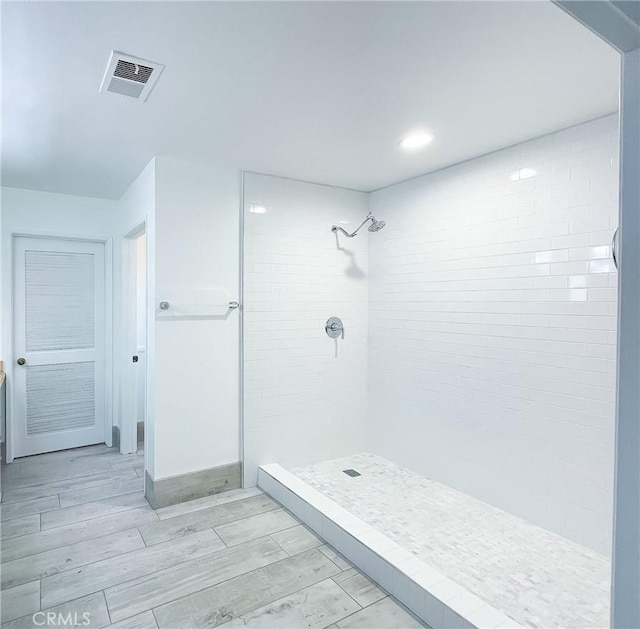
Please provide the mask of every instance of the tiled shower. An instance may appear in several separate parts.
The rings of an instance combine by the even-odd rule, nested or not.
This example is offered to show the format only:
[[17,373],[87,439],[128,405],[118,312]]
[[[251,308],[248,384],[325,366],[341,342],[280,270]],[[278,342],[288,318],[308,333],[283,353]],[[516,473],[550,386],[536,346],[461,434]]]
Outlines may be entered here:
[[[368,210],[368,195],[360,192],[247,173],[244,182],[245,213],[244,220],[244,455],[245,485],[255,485],[258,466],[268,462],[301,465],[343,456],[366,449],[368,318],[368,243],[366,235],[338,243],[330,228],[335,223],[347,226],[361,222]],[[345,340],[333,340],[327,337],[324,328],[326,320],[335,315],[342,319],[345,326]]]
[[[366,193],[246,173],[244,185],[244,443],[246,484],[255,484],[258,466],[277,463],[295,473],[302,480],[522,626],[567,627],[603,626],[607,621],[612,515],[617,278],[610,247],[617,224],[617,116],[608,116],[379,190]],[[334,224],[353,231],[370,211],[387,224],[383,230],[348,238],[330,232]],[[332,315],[344,321],[345,339],[329,339],[323,326]],[[349,467],[362,473],[353,479],[342,472]]]

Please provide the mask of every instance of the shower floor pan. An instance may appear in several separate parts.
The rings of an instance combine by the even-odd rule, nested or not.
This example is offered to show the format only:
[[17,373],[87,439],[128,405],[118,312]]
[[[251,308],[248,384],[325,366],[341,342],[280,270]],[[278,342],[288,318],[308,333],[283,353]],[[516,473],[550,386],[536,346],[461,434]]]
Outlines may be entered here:
[[[288,471],[278,465],[262,466],[258,484],[433,628],[514,627],[601,629],[609,626],[610,563],[606,557],[467,495],[402,468],[374,455],[365,453]],[[348,469],[358,470],[360,476],[352,477],[343,472]]]

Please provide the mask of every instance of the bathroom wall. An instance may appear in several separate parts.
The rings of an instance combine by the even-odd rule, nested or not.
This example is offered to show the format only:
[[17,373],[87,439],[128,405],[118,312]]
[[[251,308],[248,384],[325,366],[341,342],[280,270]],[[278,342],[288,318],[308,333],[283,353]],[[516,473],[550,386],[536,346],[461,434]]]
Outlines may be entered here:
[[[131,383],[141,371],[145,376],[139,379],[154,390],[154,360],[147,361],[148,353],[145,353],[141,361],[134,365],[131,361],[131,354],[136,351],[131,344],[132,340],[129,336],[130,316],[129,294],[130,266],[133,262],[124,244],[126,236],[144,224],[145,230],[145,246],[144,258],[140,260],[148,271],[142,291],[147,304],[143,320],[139,321],[139,325],[143,325],[147,334],[152,338],[154,325],[153,308],[148,307],[149,301],[153,305],[155,288],[153,277],[155,273],[153,252],[154,248],[156,189],[156,166],[154,157],[147,165],[117,202],[123,218],[115,243],[119,251],[115,257],[116,264],[120,266],[120,271],[116,271],[114,279],[114,293],[125,307],[116,301],[114,324],[114,338],[117,354],[114,373],[119,401],[118,412],[114,418],[120,427],[120,452],[136,452],[138,440],[134,437],[130,414],[133,402]],[[154,437],[154,429],[153,412],[147,415],[147,424],[145,438],[145,468],[153,471]],[[141,409],[146,411],[146,399]],[[150,350],[153,354],[153,341]]]
[[2,187],[0,199],[0,241],[2,253],[0,279],[3,292],[1,301],[3,321],[2,332],[0,336],[0,359],[5,358],[5,367],[10,366],[11,340],[12,297],[11,293],[12,281],[12,233],[45,233],[83,235],[96,233],[110,236],[115,233],[120,220],[117,202],[110,200],[58,194],[16,188]]
[[[338,238],[329,230],[334,222],[351,231],[366,217],[368,195],[354,191],[247,173],[245,177],[244,250],[244,438],[245,485],[256,484],[257,465],[276,462],[286,465],[298,465],[341,456],[363,449],[366,412],[367,315],[367,232],[352,239]],[[326,335],[324,325],[330,316],[340,316],[345,326],[345,340],[333,340]]]
[[[157,480],[239,462],[239,396],[238,359],[239,311],[229,311],[224,318],[167,320],[156,316],[148,342],[148,360],[155,372],[155,387],[147,393],[148,413],[153,420],[155,445],[148,472]],[[156,262],[148,268],[156,288],[150,310],[155,316],[159,305],[175,288],[204,289],[219,288],[229,294],[229,300],[238,299],[239,219],[240,175],[233,167],[213,164],[194,163],[167,156],[156,157],[155,250],[148,253]]]
[[617,223],[617,118],[612,115],[370,194],[371,211],[387,221],[387,228],[369,240],[369,371],[368,422],[371,449],[387,458],[605,553],[611,549],[617,277],[611,258],[610,240]]

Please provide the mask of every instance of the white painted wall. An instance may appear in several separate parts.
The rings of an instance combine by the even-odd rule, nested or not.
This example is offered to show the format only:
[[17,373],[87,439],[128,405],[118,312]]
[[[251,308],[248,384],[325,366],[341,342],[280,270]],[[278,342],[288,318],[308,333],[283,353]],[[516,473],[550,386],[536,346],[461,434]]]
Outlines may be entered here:
[[146,371],[147,367],[146,350],[147,326],[148,322],[147,309],[147,271],[146,248],[146,235],[144,234],[136,239],[136,339],[136,352],[138,356],[137,371],[137,423],[144,423],[146,419]]
[[[137,446],[135,425],[140,418],[131,416],[136,396],[140,395],[138,382],[149,382],[149,389],[153,390],[154,383],[153,360],[146,360],[149,352],[153,353],[153,343],[145,355],[145,359],[136,365],[132,363],[131,356],[136,352],[141,324],[145,329],[143,334],[153,340],[154,327],[153,304],[155,287],[154,250],[156,188],[156,169],[155,160],[151,160],[117,203],[121,216],[117,238],[117,246],[119,267],[116,293],[118,297],[116,312],[117,365],[118,387],[118,415],[117,422],[120,427],[121,453],[135,453]],[[146,433],[145,464],[147,469],[153,469],[154,435],[153,415],[147,420]],[[145,247],[141,258],[137,254],[135,243],[127,237],[135,230],[145,223]],[[132,320],[133,302],[142,298],[146,300],[145,322]],[[144,277],[144,287],[130,286],[133,277],[132,269],[142,263],[147,271]],[[137,406],[143,410],[149,404],[145,402]],[[137,376],[142,369],[145,373],[142,379]]]
[[156,160],[152,159],[117,202],[120,209],[121,217],[119,224],[120,230],[123,237],[144,222],[153,222],[155,213],[155,204]]
[[372,212],[388,222],[386,229],[370,241],[369,433],[373,450],[396,462],[601,551],[610,552],[612,517],[617,281],[610,255],[611,236],[618,219],[617,118],[610,116],[372,193],[370,201]]
[[146,235],[143,234],[136,239],[136,341],[138,348],[146,348],[147,325],[146,314],[146,300],[147,296],[146,285]]
[[[238,353],[239,313],[231,310],[225,319],[191,320],[172,320],[157,318],[148,339],[149,359],[155,366],[155,388],[148,393],[149,414],[154,418],[155,441],[150,471],[155,480],[239,461],[239,400]],[[154,264],[155,301],[149,312],[156,313],[158,302],[176,287],[202,289],[220,287],[227,291],[231,299],[238,300],[239,244],[239,203],[240,181],[238,172],[230,168],[193,164],[159,156],[156,160],[156,204],[155,225],[152,230],[155,239]]]
[[[366,412],[367,309],[367,231],[351,240],[344,237],[337,238],[329,229],[334,223],[352,231],[367,215],[367,195],[354,191],[247,173],[245,177],[244,304],[244,423],[245,482],[248,486],[256,483],[258,465],[275,462],[287,465],[297,465],[345,455],[363,449]],[[340,316],[345,327],[345,340],[331,340],[323,329],[330,316]]]

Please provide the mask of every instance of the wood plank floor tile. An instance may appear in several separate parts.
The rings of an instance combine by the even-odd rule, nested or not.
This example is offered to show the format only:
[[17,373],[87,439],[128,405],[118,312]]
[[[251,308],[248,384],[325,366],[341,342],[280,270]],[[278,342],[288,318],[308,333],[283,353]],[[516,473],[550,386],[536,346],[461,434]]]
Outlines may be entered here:
[[353,568],[353,564],[352,564],[347,560],[331,546],[325,544],[318,548],[342,570],[347,570]]
[[222,625],[223,629],[237,629],[246,627],[250,629],[321,629],[346,617],[362,608],[331,579],[328,579],[277,600]]
[[[144,490],[144,479],[135,477],[93,487],[80,489],[59,494],[60,503],[60,507],[64,508],[88,502],[93,502],[113,497],[136,492],[142,494]],[[135,474],[132,469],[131,472]]]
[[144,461],[144,457],[140,454],[132,454],[128,455],[121,455],[116,459],[111,461],[111,469],[115,471],[129,469],[133,469],[142,465]]
[[109,629],[158,629],[156,621],[152,611],[147,611],[139,615],[116,622],[110,625]]
[[26,614],[30,614],[40,609],[40,582],[36,580],[32,582],[19,585],[15,587],[1,591],[0,596],[1,620],[4,628],[6,622],[17,618]]
[[169,602],[267,565],[282,560],[288,556],[273,540],[267,539],[263,541],[221,550],[215,553],[156,573],[106,590],[107,603],[113,620],[118,620]]
[[[110,621],[103,593],[98,592],[53,607],[47,608],[36,614],[31,613],[10,622],[4,623],[2,629],[41,629],[46,626],[52,629],[61,629],[65,627],[87,627],[87,629],[99,629],[109,625]],[[49,618],[53,618],[54,622],[47,622],[47,614],[50,614]]]
[[215,527],[215,530],[227,546],[234,546],[263,536],[266,534],[272,534],[298,525],[300,523],[284,509],[277,509],[275,510],[245,518],[231,523]]
[[2,522],[24,516],[46,512],[59,509],[59,504],[58,495],[50,496],[6,504],[3,503],[0,507],[1,517]]
[[148,504],[143,507],[92,519],[78,522],[7,540],[3,542],[0,555],[3,563],[74,543],[92,539],[127,529],[141,526],[158,521],[154,512]]
[[420,629],[426,626],[391,598],[391,597],[387,597],[367,607],[347,618],[337,623],[339,629],[388,629],[392,628],[403,629]]
[[219,549],[224,546],[212,530],[196,533],[162,544],[138,550],[119,556],[89,564],[79,569],[64,572],[44,578],[41,582],[41,598],[43,606],[50,606],[58,604],[75,597],[111,587],[195,558],[204,556]]
[[102,485],[107,485],[111,483],[136,477],[134,470],[123,470],[121,471],[96,474],[67,479],[60,480],[37,485],[32,485],[11,490],[5,491],[2,499],[3,503],[7,503],[54,495],[77,490],[88,489]]
[[301,524],[272,534],[271,537],[290,555],[294,555],[307,550],[323,545],[325,543],[313,533],[305,526]]
[[104,443],[95,445],[85,446],[24,457],[16,458],[11,466],[21,466],[32,467],[35,465],[52,464],[65,465],[77,461],[88,459],[94,461],[103,455],[108,455],[115,456],[119,454],[116,449],[107,447]]
[[78,505],[50,511],[42,514],[41,519],[41,526],[42,530],[63,526],[72,523],[113,514],[140,507],[149,506],[141,491],[91,502],[83,503]]
[[80,542],[26,557],[2,564],[0,572],[0,584],[3,589],[45,577],[101,560],[120,555],[146,547],[137,529],[130,529],[94,539]]
[[157,509],[156,512],[160,520],[171,518],[211,507],[261,495],[264,495],[262,491],[256,487],[245,489],[238,489],[225,492]]
[[344,591],[363,607],[366,607],[386,597],[388,594],[360,572],[355,569],[352,569],[334,577],[334,580]]
[[232,523],[250,516],[278,509],[279,505],[266,495],[262,494],[257,496],[227,503],[184,514],[142,527],[141,533],[147,545],[153,545],[197,531],[204,530],[227,523]]
[[338,568],[318,550],[314,549],[263,567],[154,609],[154,613],[160,629],[197,629],[217,626],[301,589],[330,577],[339,572]]
[[7,539],[24,535],[40,531],[40,514],[37,513],[12,519],[2,523],[1,530],[1,538],[3,541]]
[[34,486],[60,480],[75,478],[113,471],[110,459],[119,455],[113,454],[109,456],[84,457],[61,463],[57,461],[51,461],[44,463],[37,461],[30,463],[14,463],[4,466],[3,483],[7,491],[30,485]]

